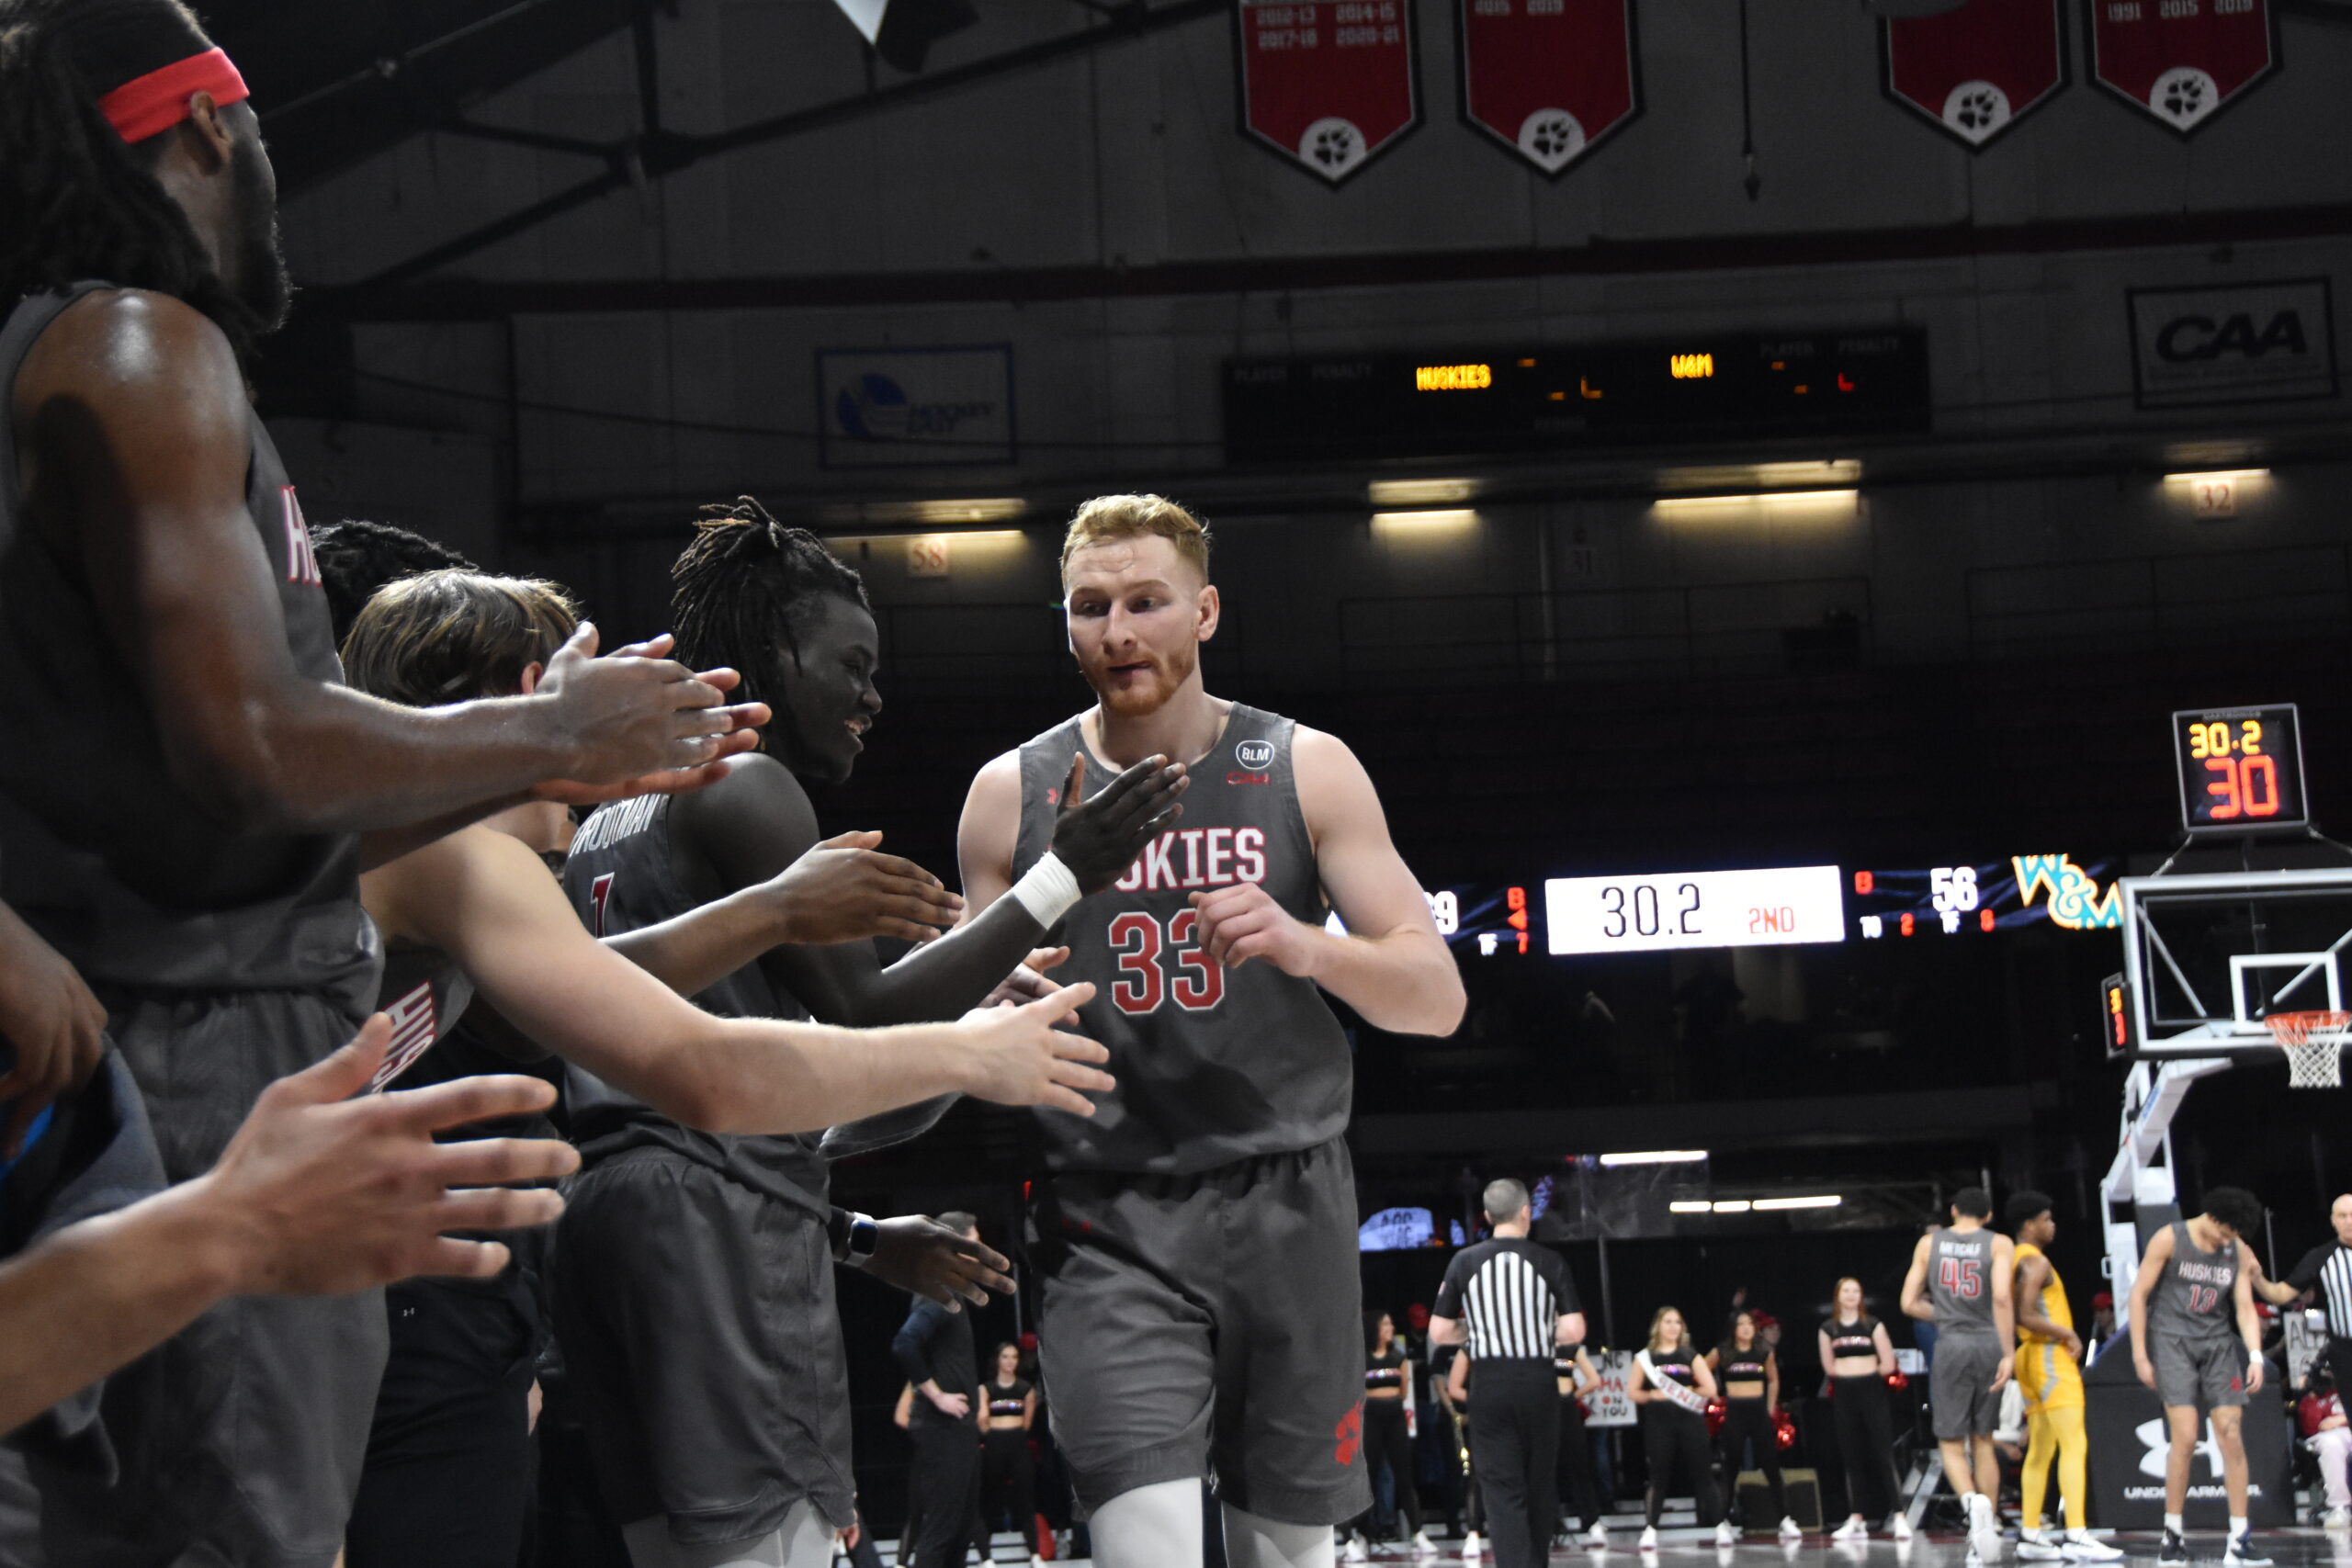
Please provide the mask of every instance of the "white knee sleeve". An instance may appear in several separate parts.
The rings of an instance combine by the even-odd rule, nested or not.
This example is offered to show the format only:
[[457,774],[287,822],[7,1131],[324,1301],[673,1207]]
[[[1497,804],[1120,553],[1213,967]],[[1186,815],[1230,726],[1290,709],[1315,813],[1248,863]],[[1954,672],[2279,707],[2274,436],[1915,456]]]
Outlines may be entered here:
[[665,1516],[655,1516],[626,1525],[622,1531],[634,1568],[831,1568],[834,1533],[811,1503],[805,1501],[796,1506],[779,1530],[753,1539],[728,1542],[681,1544],[671,1540]]
[[1223,1509],[1227,1551],[1230,1568],[1332,1568],[1335,1563],[1335,1530],[1329,1525],[1309,1526],[1273,1521],[1226,1505]]
[[[1122,1494],[1093,1510],[1088,1522],[1096,1568],[1194,1568],[1204,1561],[1202,1482],[1195,1477],[1145,1485]],[[1237,1559],[1233,1568],[1243,1568]]]

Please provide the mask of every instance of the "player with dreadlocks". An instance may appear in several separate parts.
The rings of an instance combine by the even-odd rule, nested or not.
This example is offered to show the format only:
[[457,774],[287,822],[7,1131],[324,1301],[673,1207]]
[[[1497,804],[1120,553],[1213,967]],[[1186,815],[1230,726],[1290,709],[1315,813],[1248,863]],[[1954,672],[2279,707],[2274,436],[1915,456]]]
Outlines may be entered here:
[[[0,0],[0,380],[11,434],[0,454],[0,897],[79,971],[108,1012],[111,1036],[145,1094],[166,1175],[186,1181],[211,1168],[265,1087],[351,1039],[374,999],[379,961],[356,899],[361,832],[396,830],[410,843],[560,780],[574,800],[698,784],[764,714],[724,705],[730,674],[702,678],[666,658],[595,659],[588,634],[556,654],[537,694],[418,712],[341,686],[324,599],[296,494],[248,400],[245,361],[284,312],[288,288],[275,241],[275,181],[243,80],[178,0]],[[231,1300],[110,1381],[101,1405],[121,1480],[36,1452],[48,1560],[65,1565],[196,1561],[326,1568],[340,1545],[385,1348],[379,1294],[312,1301]]]
[[[568,1089],[584,1170],[552,1251],[553,1312],[604,1495],[639,1567],[752,1562],[825,1568],[834,1530],[853,1520],[846,1373],[833,1301],[832,1262],[863,1266],[876,1242],[872,1222],[830,1209],[827,1151],[907,1132],[920,1122],[808,1138],[718,1138],[689,1130],[575,1067]],[[592,815],[575,839],[564,875],[577,910],[602,935],[645,926],[774,876],[818,842],[820,831],[803,781],[846,782],[882,703],[875,686],[878,636],[860,579],[804,530],[785,527],[748,499],[710,512],[673,570],[681,648],[735,650],[748,694],[763,693],[776,716],[758,752],[731,761],[726,779],[695,796],[616,804]],[[870,942],[781,947],[695,998],[710,1011],[865,1025],[952,1018],[989,998],[1013,973],[1031,989],[1047,984],[1023,965],[1045,928],[1014,905],[972,921],[885,968]],[[1175,815],[1183,773],[1151,757],[1059,819],[1055,841],[1073,877],[1105,887]],[[946,1509],[942,1540],[961,1534],[966,1513]],[[968,1410],[933,1414],[972,1431]]]

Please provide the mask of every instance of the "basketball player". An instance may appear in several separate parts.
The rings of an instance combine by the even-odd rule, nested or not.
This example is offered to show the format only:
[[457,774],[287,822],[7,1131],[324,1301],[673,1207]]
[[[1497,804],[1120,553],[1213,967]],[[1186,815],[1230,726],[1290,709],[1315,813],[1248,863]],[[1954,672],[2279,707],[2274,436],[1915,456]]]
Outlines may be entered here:
[[1971,1187],[1957,1193],[1951,1206],[1951,1226],[1931,1228],[1918,1242],[1901,1292],[1900,1303],[1906,1315],[1938,1325],[1930,1374],[1931,1417],[1947,1477],[1964,1506],[1970,1552],[1987,1561],[1997,1556],[2002,1543],[1993,1502],[1998,1496],[1998,1460],[1992,1436],[1998,1424],[2001,1390],[2012,1375],[2015,1329],[2012,1297],[2014,1250],[2009,1239],[1988,1228],[1992,1201],[1984,1189]]
[[2241,1238],[2259,1227],[2264,1214],[2259,1201],[2243,1190],[2222,1186],[2207,1192],[2203,1213],[2164,1227],[2151,1238],[2132,1284],[2129,1319],[2135,1369],[2143,1383],[2156,1391],[2164,1405],[2169,1436],[2161,1562],[2188,1562],[2184,1517],[2190,1470],[2200,1435],[2199,1414],[2208,1414],[2222,1458],[2230,1523],[2224,1562],[2234,1568],[2256,1568],[2270,1562],[2253,1542],[2248,1515],[2248,1474],[2241,1426],[2246,1397],[2262,1388],[2265,1366],[2252,1291],[2251,1249]]
[[[2021,1478],[2021,1529],[2018,1553],[2020,1558],[2112,1562],[2125,1554],[2090,1534],[2087,1528],[2086,1398],[2081,1372],[2082,1340],[2075,1331],[2064,1287],[2045,1253],[2056,1233],[2052,1200],[2045,1193],[2020,1190],[2007,1201],[2016,1272],[2013,1298],[2020,1344],[2017,1372],[2028,1420],[2029,1440]],[[2066,1519],[2064,1533],[2046,1537],[2042,1531],[2043,1504],[2052,1459],[2058,1463]]]
[[[1188,511],[1158,496],[1113,495],[1080,506],[1061,558],[1069,644],[1098,705],[986,765],[969,792],[959,840],[968,919],[1014,901],[1059,931],[1072,976],[1102,987],[1080,1017],[1111,1048],[1122,1077],[1093,1119],[1040,1116],[1046,1174],[1033,1193],[1045,1382],[1056,1433],[1104,1568],[1163,1568],[1203,1561],[1199,1481],[1214,1470],[1235,1568],[1332,1562],[1333,1529],[1369,1503],[1361,1444],[1362,1373],[1355,1191],[1344,1142],[1351,1087],[1349,1044],[1318,987],[1381,1030],[1442,1036],[1458,1026],[1464,992],[1419,886],[1391,843],[1377,795],[1360,763],[1337,739],[1204,692],[1198,654],[1220,619],[1205,529]],[[1183,829],[1161,834],[1114,887],[1086,897],[1048,842],[1078,758],[1091,782],[1159,754],[1192,766]],[[1324,929],[1327,901],[1349,934]]]
[[[639,1568],[746,1561],[828,1564],[833,1529],[851,1523],[853,1499],[846,1361],[834,1305],[832,1259],[864,1263],[870,1221],[842,1214],[830,1233],[828,1152],[920,1130],[922,1115],[818,1138],[713,1138],[687,1128],[584,1063],[570,1080],[573,1126],[587,1162],[554,1256],[557,1328],[584,1407],[600,1482]],[[747,687],[776,714],[760,752],[734,760],[725,779],[691,798],[625,803],[592,815],[573,844],[563,876],[581,917],[608,939],[771,881],[818,845],[820,829],[803,781],[845,784],[883,704],[875,683],[879,636],[858,576],[805,530],[783,528],[749,499],[707,518],[675,566],[674,615],[687,644],[736,651]],[[1046,936],[1046,926],[1019,904],[1005,904],[885,967],[869,942],[780,946],[697,994],[710,1010],[739,1017],[870,1025],[959,1016],[1008,981]],[[1087,802],[1072,798],[1053,827],[1054,843],[1084,889],[1104,889],[1177,814],[1183,771],[1148,757]]]
[[[662,659],[592,660],[590,639],[557,659],[540,697],[423,714],[369,701],[342,689],[299,504],[246,394],[245,353],[283,315],[288,285],[275,243],[274,180],[241,79],[177,0],[0,0],[0,301],[16,302],[0,337],[8,435],[0,453],[0,895],[74,964],[109,1010],[113,1036],[147,1097],[167,1176],[184,1181],[212,1167],[266,1084],[306,1066],[356,1031],[378,981],[356,897],[356,832],[430,830],[560,779],[600,799],[660,769],[669,788],[707,782],[700,767],[752,741],[739,727],[764,716],[723,706],[723,686]],[[62,1564],[194,1560],[322,1568],[334,1559],[364,1445],[385,1341],[379,1294],[312,1299],[234,1298],[108,1382],[104,1413],[124,1477],[114,1488],[51,1465],[41,1472],[49,1556]]]

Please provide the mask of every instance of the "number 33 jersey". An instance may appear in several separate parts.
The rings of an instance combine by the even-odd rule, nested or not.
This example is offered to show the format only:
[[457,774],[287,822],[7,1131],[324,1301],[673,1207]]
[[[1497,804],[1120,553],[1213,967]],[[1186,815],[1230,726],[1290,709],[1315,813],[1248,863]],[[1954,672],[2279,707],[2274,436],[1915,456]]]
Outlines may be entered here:
[[[1108,1047],[1116,1084],[1091,1119],[1048,1110],[1037,1113],[1050,1168],[1147,1174],[1192,1174],[1250,1157],[1316,1147],[1345,1130],[1351,1099],[1351,1045],[1313,981],[1288,976],[1262,958],[1231,969],[1212,962],[1190,895],[1256,883],[1292,918],[1320,925],[1328,911],[1292,769],[1294,721],[1235,703],[1217,742],[1191,770],[1180,820],[1150,844],[1114,887],[1080,900],[1049,940],[1069,945],[1072,955],[1052,976],[1067,984],[1091,980],[1098,994],[1080,1012],[1082,1032]],[[1021,875],[1046,852],[1073,757],[1085,750],[1090,797],[1121,772],[1090,751],[1075,717],[1021,748],[1022,812],[1012,871]]]

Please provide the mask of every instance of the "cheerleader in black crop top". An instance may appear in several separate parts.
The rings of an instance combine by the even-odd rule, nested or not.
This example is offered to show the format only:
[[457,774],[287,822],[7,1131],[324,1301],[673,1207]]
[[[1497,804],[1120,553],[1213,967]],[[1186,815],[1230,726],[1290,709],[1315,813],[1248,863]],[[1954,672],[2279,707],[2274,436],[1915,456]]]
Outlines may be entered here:
[[1746,1467],[1750,1450],[1770,1490],[1772,1513],[1779,1517],[1779,1535],[1792,1540],[1804,1533],[1788,1512],[1783,1474],[1779,1456],[1777,1416],[1780,1396],[1780,1374],[1774,1350],[1761,1340],[1754,1314],[1744,1310],[1735,1315],[1729,1338],[1706,1355],[1724,1396],[1725,1416],[1718,1435],[1733,1495],[1737,1495],[1737,1478]]
[[1737,1537],[1723,1514],[1713,1477],[1703,1407],[1717,1389],[1709,1365],[1694,1354],[1687,1325],[1679,1309],[1668,1305],[1655,1315],[1645,1348],[1638,1354],[1628,1389],[1636,1406],[1648,1471],[1645,1528],[1638,1544],[1646,1551],[1657,1547],[1657,1529],[1664,1501],[1679,1473],[1691,1486],[1700,1524],[1716,1528],[1718,1544],[1736,1545]]
[[1860,1281],[1850,1277],[1838,1280],[1832,1316],[1824,1322],[1819,1333],[1820,1360],[1829,1382],[1838,1442],[1846,1472],[1851,1516],[1832,1534],[1836,1540],[1866,1540],[1870,1532],[1866,1512],[1886,1517],[1894,1540],[1908,1540],[1912,1532],[1904,1512],[1892,1461],[1892,1425],[1886,1379],[1896,1368],[1887,1328],[1866,1312]]
[[1021,1349],[1008,1341],[998,1348],[990,1375],[981,1382],[980,1393],[987,1415],[981,1462],[979,1511],[982,1525],[981,1542],[1008,1517],[1035,1559],[1040,1551],[1035,1498],[1035,1470],[1028,1435],[1035,1415],[1036,1394],[1034,1386],[1020,1376]]
[[[1415,1552],[1425,1555],[1436,1550],[1424,1532],[1412,1447],[1412,1365],[1405,1342],[1396,1335],[1391,1314],[1375,1311],[1365,1313],[1366,1362],[1363,1433],[1363,1453],[1374,1481],[1374,1498],[1378,1496],[1376,1472],[1383,1465],[1390,1472],[1396,1505],[1408,1528]],[[1349,1561],[1361,1561],[1362,1540],[1370,1539],[1377,1502],[1350,1524]]]

